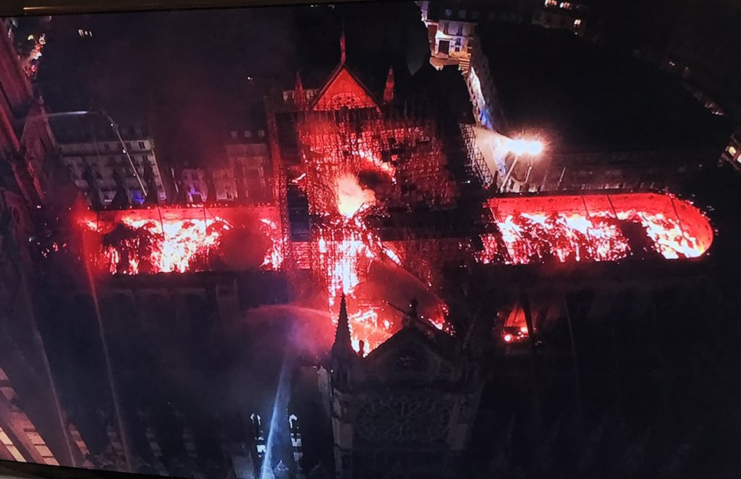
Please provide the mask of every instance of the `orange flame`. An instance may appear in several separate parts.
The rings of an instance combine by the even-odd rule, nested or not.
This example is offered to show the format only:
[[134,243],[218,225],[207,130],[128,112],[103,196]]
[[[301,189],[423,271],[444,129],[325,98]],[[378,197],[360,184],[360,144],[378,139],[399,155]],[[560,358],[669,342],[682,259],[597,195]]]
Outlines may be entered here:
[[335,186],[337,193],[337,207],[340,214],[347,218],[351,218],[360,211],[367,208],[375,203],[375,195],[372,190],[364,189],[358,182],[357,178],[350,174],[345,174],[337,177]]
[[[232,229],[233,225],[222,217],[184,219],[176,217],[164,217],[160,219],[144,218],[137,214],[130,214],[114,221],[100,224],[89,218],[82,219],[80,223],[85,229],[102,235],[101,254],[92,259],[104,270],[111,274],[134,275],[148,273],[188,272],[208,269],[207,258],[212,251],[219,251],[223,233]],[[271,240],[271,245],[266,252],[260,268],[266,270],[278,270],[283,266],[284,256],[279,229],[274,220],[267,218],[260,218],[261,231]]]
[[283,248],[279,229],[276,223],[270,219],[264,218],[260,220],[263,226],[263,230],[271,240],[271,246],[266,253],[263,261],[261,265],[261,269],[275,271],[279,270],[282,268],[284,260]]
[[373,261],[378,260],[383,249],[380,240],[368,230],[360,217],[332,222],[320,230],[316,246],[319,262],[319,267],[326,277],[329,311],[334,311],[343,292],[350,301],[352,311],[349,317],[354,349],[359,352],[361,339],[367,346],[366,352],[375,348],[391,335],[391,323],[379,317],[378,308],[371,305],[361,305],[355,294],[356,289]]
[[[482,236],[483,249],[477,257],[482,263],[501,262],[508,264],[526,264],[554,258],[560,262],[573,261],[616,261],[637,254],[625,229],[633,225],[641,232],[639,240],[646,243],[648,251],[666,259],[697,258],[706,252],[712,240],[712,233],[706,219],[689,203],[664,195],[642,194],[614,195],[614,202],[606,197],[545,197],[524,199],[518,204],[515,199],[504,199],[491,203],[496,212],[506,211],[506,216],[499,216],[495,221],[500,233],[500,238],[492,234]],[[573,207],[574,202],[584,205],[581,212]],[[524,208],[527,212],[516,211],[515,208]],[[587,211],[587,201],[593,202]]]

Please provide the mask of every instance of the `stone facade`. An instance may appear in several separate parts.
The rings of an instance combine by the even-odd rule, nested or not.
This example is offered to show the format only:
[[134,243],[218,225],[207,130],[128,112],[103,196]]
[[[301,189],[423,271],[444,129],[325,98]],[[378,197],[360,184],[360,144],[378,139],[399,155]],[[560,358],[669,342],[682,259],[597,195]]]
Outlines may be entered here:
[[438,330],[417,316],[414,301],[405,319],[405,326],[388,340],[364,357],[354,352],[351,346],[347,315],[343,297],[335,343],[332,352],[330,380],[330,402],[334,441],[335,465],[338,478],[402,477],[407,478],[453,477],[476,418],[481,388],[477,370],[467,351],[456,338]]

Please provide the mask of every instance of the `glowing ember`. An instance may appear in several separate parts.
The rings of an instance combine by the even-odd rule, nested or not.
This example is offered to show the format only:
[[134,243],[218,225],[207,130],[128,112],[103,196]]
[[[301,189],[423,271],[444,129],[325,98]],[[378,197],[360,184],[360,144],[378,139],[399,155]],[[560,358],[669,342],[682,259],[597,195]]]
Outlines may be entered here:
[[390,259],[396,264],[401,266],[402,264],[401,260],[397,254],[393,250],[388,247],[383,246],[383,251],[384,255]]
[[373,191],[362,188],[356,177],[350,174],[342,174],[335,179],[337,210],[341,216],[326,220],[319,230],[315,245],[319,261],[319,268],[325,275],[330,311],[334,311],[341,295],[345,294],[349,299],[351,309],[356,309],[349,315],[354,349],[359,352],[361,340],[366,346],[365,352],[372,350],[388,338],[391,334],[391,322],[379,318],[379,308],[359,302],[354,294],[364,275],[369,269],[373,261],[380,259],[383,254],[398,262],[398,256],[391,250],[383,246],[380,239],[365,226],[363,214],[376,200]]
[[360,341],[363,341],[365,347],[363,352],[366,353],[374,349],[391,336],[391,324],[388,320],[380,321],[377,311],[371,308],[363,312],[360,312],[349,316],[352,338],[352,347],[356,352],[360,352]]
[[345,174],[340,176],[336,180],[337,202],[337,207],[340,214],[347,218],[352,218],[360,210],[368,207],[375,203],[375,195],[373,191],[361,187],[356,177],[350,174]]
[[[182,272],[201,269],[194,265],[196,260],[205,258],[211,249],[219,246],[221,234],[232,226],[222,218],[178,220],[171,219],[159,221],[146,219],[122,218],[121,223],[104,235],[102,245],[102,254],[106,268],[110,273],[132,275],[143,273]],[[97,223],[88,220],[83,223],[93,231],[98,231]]]
[[278,226],[273,220],[263,218],[261,220],[263,232],[271,239],[271,246],[267,252],[263,261],[260,267],[262,269],[274,271],[281,269],[284,259],[282,243]]
[[274,208],[264,207],[180,208],[166,208],[102,212],[94,216],[87,212],[81,213],[80,224],[87,233],[86,237],[88,259],[97,265],[97,270],[112,274],[129,275],[203,271],[226,267],[244,269],[280,270],[284,265],[284,249],[277,212]]
[[393,179],[391,181],[395,181],[394,176],[396,172],[396,168],[389,163],[384,162],[375,154],[371,152],[363,150],[359,150],[359,157],[367,161],[371,167],[386,174]]
[[631,256],[641,257],[658,256],[668,259],[699,257],[708,249],[712,240],[712,231],[701,213],[687,203],[665,195],[632,194],[631,195],[521,198],[518,204],[517,199],[493,200],[491,204],[500,236],[489,234],[482,237],[483,249],[477,258],[483,263],[500,262],[508,264],[524,264],[542,262],[554,259],[560,262],[572,261],[615,261]]
[[390,336],[391,322],[380,320],[377,308],[369,305],[360,305],[353,294],[373,261],[378,260],[384,249],[377,237],[370,232],[359,217],[337,220],[326,225],[319,232],[319,237],[316,243],[320,269],[327,280],[328,304],[331,311],[335,310],[343,293],[351,299],[350,307],[355,310],[349,316],[353,339],[353,346],[358,352],[360,340],[364,341],[368,349],[365,351],[371,350]]
[[317,112],[304,116],[297,125],[298,135],[303,147],[301,181],[293,182],[306,193],[310,214],[317,220],[313,223],[310,267],[320,273],[326,286],[329,306],[333,317],[337,316],[340,294],[346,295],[354,346],[358,350],[360,340],[365,341],[367,352],[383,342],[398,325],[390,318],[382,318],[387,305],[375,303],[356,291],[373,263],[387,258],[398,266],[405,266],[398,252],[383,245],[377,235],[368,228],[365,220],[370,211],[378,217],[392,208],[403,210],[411,205],[424,204],[433,209],[452,207],[458,196],[458,186],[449,171],[435,122],[425,119],[383,114],[380,109],[361,109],[350,114]]

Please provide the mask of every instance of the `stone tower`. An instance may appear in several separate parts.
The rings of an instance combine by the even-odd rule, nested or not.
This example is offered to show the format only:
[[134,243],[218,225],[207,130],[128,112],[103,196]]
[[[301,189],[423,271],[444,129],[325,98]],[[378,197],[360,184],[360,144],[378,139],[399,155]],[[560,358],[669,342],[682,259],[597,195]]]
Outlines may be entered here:
[[416,308],[411,307],[402,329],[363,358],[353,351],[350,342],[350,331],[343,299],[335,342],[332,350],[330,384],[331,415],[334,441],[335,466],[338,478],[421,478],[454,477],[461,452],[465,447],[476,416],[481,388],[477,369],[458,339],[439,330],[424,320],[416,317]]

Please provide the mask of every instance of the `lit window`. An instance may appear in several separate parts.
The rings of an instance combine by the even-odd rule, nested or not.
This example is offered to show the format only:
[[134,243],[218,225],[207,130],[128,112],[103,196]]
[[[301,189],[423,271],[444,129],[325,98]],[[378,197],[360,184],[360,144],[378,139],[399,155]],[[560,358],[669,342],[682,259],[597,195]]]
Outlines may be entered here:
[[737,155],[737,150],[733,145],[729,145],[727,149],[728,153],[732,156],[735,157],[736,153]]
[[553,6],[557,6],[558,4],[557,0],[545,0],[545,5],[546,7]]
[[574,21],[574,26],[577,27],[581,25],[582,21],[581,19],[577,19],[575,20]]
[[452,14],[452,10],[450,9],[446,9],[445,12],[445,16],[446,18],[450,18]]
[[265,137],[265,131],[263,130],[258,130],[258,137],[263,138]]
[[237,132],[238,131],[232,130],[230,133],[231,138],[236,139],[238,135]]
[[245,130],[244,133],[244,137],[247,138],[251,138],[252,136],[252,135],[251,131],[247,130]]
[[570,9],[572,8],[572,4],[568,2],[561,2],[560,4],[560,8],[565,9]]

